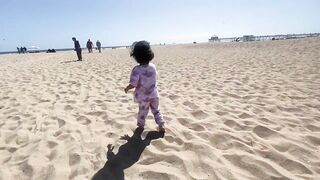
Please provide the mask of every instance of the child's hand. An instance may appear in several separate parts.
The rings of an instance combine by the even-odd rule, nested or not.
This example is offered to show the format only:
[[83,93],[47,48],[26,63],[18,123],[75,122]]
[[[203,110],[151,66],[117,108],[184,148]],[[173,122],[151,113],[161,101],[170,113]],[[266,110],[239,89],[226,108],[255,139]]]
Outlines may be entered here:
[[126,93],[131,89],[136,88],[130,84],[124,89],[125,93]]
[[129,91],[128,87],[127,87],[124,89],[125,93],[127,93]]

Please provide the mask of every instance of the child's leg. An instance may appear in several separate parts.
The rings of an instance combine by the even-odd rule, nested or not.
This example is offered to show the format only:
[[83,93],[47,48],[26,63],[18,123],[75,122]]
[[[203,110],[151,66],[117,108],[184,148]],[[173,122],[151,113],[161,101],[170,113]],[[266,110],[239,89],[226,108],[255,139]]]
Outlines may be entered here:
[[145,125],[145,120],[148,114],[150,103],[148,102],[139,102],[139,110],[137,120],[137,124],[138,126],[143,128]]
[[160,126],[158,127],[162,127],[164,126],[164,122],[161,112],[160,114],[159,103],[159,98],[155,98],[151,100],[150,105],[151,110],[154,116],[156,123]]

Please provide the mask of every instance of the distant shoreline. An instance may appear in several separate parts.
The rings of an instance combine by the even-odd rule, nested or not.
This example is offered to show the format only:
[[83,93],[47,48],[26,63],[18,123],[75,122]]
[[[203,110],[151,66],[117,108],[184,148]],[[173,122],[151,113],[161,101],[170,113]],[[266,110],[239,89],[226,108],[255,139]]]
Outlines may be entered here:
[[[50,49],[54,49],[57,51],[55,52],[62,51],[70,51],[75,49],[73,48],[61,48],[57,49],[53,48],[48,48]],[[105,49],[103,48],[111,49],[129,47],[131,46],[106,46],[101,48]],[[0,52],[0,56],[2,54],[18,54],[18,53],[17,49],[16,51],[6,51]],[[49,49],[42,49],[38,51],[40,52],[39,53],[45,52]],[[86,49],[88,48],[82,48],[82,50]]]
[[[213,36],[209,39],[208,40],[209,43],[216,42],[233,42],[237,40],[244,41],[256,41],[275,40],[283,40],[296,39],[312,37],[320,37],[320,33],[304,33],[300,34],[288,34],[268,35],[261,35],[257,36],[251,35],[245,35],[242,37],[234,37],[220,38],[217,36]],[[129,45],[125,46],[106,46],[101,48],[105,48],[112,49],[121,48],[126,48],[131,46]],[[0,55],[3,54],[18,54],[18,51],[16,50],[14,51],[0,51]],[[57,51],[55,52],[62,51],[67,51],[74,50],[74,48],[61,48],[57,49],[53,48],[48,48],[50,49],[54,49]],[[45,52],[49,49],[43,49],[39,50],[39,53],[44,52]],[[86,48],[81,48],[84,49],[88,49]],[[195,43],[197,42],[192,42]]]

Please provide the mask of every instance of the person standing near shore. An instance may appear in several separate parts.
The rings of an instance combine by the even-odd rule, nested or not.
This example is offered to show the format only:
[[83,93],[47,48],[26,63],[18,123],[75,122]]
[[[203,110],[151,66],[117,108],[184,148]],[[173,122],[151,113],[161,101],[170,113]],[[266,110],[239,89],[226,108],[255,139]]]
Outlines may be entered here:
[[91,40],[89,38],[86,45],[86,46],[88,49],[89,53],[92,53],[93,44]]
[[99,51],[100,54],[101,52],[101,43],[98,39],[96,43],[97,48]]
[[81,52],[82,54],[81,50],[82,52],[81,47],[79,41],[75,39],[77,38],[73,37],[72,39],[74,42],[74,50],[76,51],[78,59],[78,61],[82,61],[82,55]]

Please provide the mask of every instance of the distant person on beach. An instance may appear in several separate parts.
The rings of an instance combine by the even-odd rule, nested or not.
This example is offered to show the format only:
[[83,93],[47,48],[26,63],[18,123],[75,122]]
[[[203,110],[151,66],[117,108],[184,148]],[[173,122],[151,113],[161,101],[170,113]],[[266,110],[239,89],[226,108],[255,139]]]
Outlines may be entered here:
[[92,53],[93,45],[92,41],[89,39],[88,40],[86,46],[88,49],[89,53]]
[[21,48],[17,47],[17,50],[19,54],[21,53],[20,49]]
[[22,47],[20,47],[20,52],[24,54],[25,52],[24,53],[24,48]]
[[81,50],[82,52],[81,47],[79,41],[75,39],[77,38],[73,37],[72,39],[74,42],[74,50],[76,51],[78,59],[78,61],[82,61],[82,55],[81,52],[82,54]]
[[50,53],[55,53],[57,51],[54,49],[49,49],[45,52]]
[[99,51],[100,54],[101,52],[101,43],[98,39],[96,43],[97,48]]
[[23,50],[26,54],[27,52],[27,48],[25,47],[23,47]]
[[133,69],[131,73],[129,84],[125,89],[125,94],[131,89],[135,88],[134,97],[134,101],[138,103],[139,109],[137,120],[137,126],[142,129],[144,129],[145,123],[146,118],[150,108],[155,120],[159,127],[159,132],[165,132],[164,121],[161,113],[159,107],[159,96],[156,79],[157,79],[157,73],[156,66],[152,63],[148,63],[154,58],[154,54],[151,49],[150,44],[146,41],[140,41],[133,44],[131,48],[131,52],[130,55],[136,60],[139,65],[136,65]]

